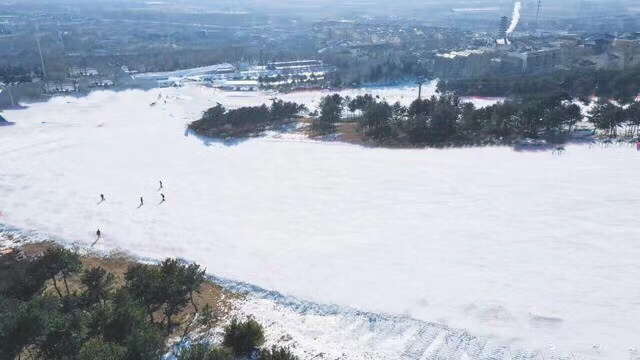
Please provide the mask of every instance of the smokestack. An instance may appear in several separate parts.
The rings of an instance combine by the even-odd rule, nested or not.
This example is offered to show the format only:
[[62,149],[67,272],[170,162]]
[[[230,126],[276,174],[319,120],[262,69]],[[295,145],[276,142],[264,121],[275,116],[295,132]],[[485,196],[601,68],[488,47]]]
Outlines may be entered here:
[[520,1],[516,1],[514,5],[514,8],[511,23],[509,27],[506,32],[507,35],[512,34],[518,24],[520,17],[521,3]]

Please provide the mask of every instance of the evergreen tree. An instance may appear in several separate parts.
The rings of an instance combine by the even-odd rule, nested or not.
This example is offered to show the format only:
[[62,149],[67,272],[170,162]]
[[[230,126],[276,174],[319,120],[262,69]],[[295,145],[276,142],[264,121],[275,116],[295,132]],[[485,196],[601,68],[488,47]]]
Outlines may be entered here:
[[129,294],[138,301],[146,308],[150,321],[154,322],[153,314],[161,307],[164,301],[162,278],[158,267],[141,264],[135,264],[129,268],[125,274],[126,288]]
[[233,360],[233,354],[228,349],[224,348],[213,348],[206,344],[200,343],[191,346],[181,352],[178,356],[178,360]]
[[564,119],[563,124],[567,127],[569,133],[577,123],[583,120],[583,116],[581,108],[576,104],[571,103],[563,107],[563,115]]
[[137,264],[129,268],[125,276],[127,282],[126,287],[133,297],[137,299],[146,307],[150,321],[154,321],[153,314],[163,308],[163,320],[168,334],[172,327],[172,318],[182,310],[190,300],[194,307],[193,292],[197,291],[205,280],[204,271],[196,264],[184,265],[175,259],[166,259],[158,266],[141,265]]
[[237,318],[233,318],[229,325],[225,326],[224,334],[223,345],[233,350],[235,356],[248,356],[256,347],[261,346],[264,342],[263,328],[259,323],[251,319],[245,322],[238,321]]
[[175,259],[167,259],[160,264],[161,277],[164,290],[163,294],[164,312],[168,334],[172,326],[172,317],[179,313],[186,305],[189,299],[197,312],[197,308],[193,300],[193,292],[198,290],[205,279],[204,274],[204,270],[200,270],[199,265],[195,264],[187,266],[181,264]]
[[630,127],[632,136],[638,136],[640,127],[640,102],[635,102],[627,107],[625,110],[624,117],[627,121],[627,125]]
[[102,302],[104,305],[111,295],[113,289],[115,278],[113,274],[107,272],[101,267],[86,269],[81,276],[81,282],[86,288],[83,295],[86,300],[88,305],[93,305]]
[[87,337],[88,333],[88,314],[77,306],[80,302],[77,298],[71,299],[68,297],[61,299],[59,304],[55,307],[43,317],[43,334],[36,342],[37,353],[41,359],[75,359]]
[[393,130],[391,124],[393,112],[393,108],[385,101],[381,102],[373,102],[367,105],[363,115],[363,119],[361,123],[361,126],[369,137],[375,140],[381,140],[388,139],[391,135]]
[[455,138],[457,134],[458,128],[457,122],[460,114],[459,99],[455,96],[446,95],[441,97],[435,102],[435,105],[431,114],[430,127],[430,132],[428,140],[435,143],[439,143],[449,141]]
[[269,349],[265,349],[261,350],[258,358],[261,360],[299,360],[299,358],[291,353],[289,349],[284,347],[278,347],[274,345]]
[[62,276],[67,295],[70,295],[70,293],[67,281],[68,276],[77,272],[81,269],[82,264],[81,264],[79,256],[75,253],[60,247],[54,247],[46,250],[41,260],[43,266],[48,276],[53,282],[54,287],[60,298],[62,294],[58,286],[56,278],[58,274],[62,274]]
[[622,123],[624,119],[624,110],[620,107],[612,103],[605,99],[599,99],[589,113],[589,121],[592,122],[597,129],[606,131],[607,135],[613,136],[617,136],[617,129]]
[[336,123],[340,121],[343,108],[343,98],[338,94],[334,94],[332,95],[323,97],[320,102],[320,116],[312,121],[312,130],[319,135],[326,135],[335,132],[336,127]]
[[123,359],[126,357],[127,349],[123,346],[111,343],[106,343],[100,339],[92,339],[84,343],[79,353],[79,360],[108,360]]
[[460,118],[460,127],[462,131],[470,135],[480,132],[482,128],[482,124],[477,115],[477,112],[473,103],[464,103],[462,106]]

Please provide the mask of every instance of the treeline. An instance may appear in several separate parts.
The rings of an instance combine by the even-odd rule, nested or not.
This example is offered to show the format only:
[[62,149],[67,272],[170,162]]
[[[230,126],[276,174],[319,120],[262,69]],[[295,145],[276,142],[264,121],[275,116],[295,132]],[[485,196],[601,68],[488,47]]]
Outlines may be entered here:
[[[195,326],[211,326],[216,316],[209,304],[199,309],[194,301],[194,293],[198,292],[205,279],[204,270],[197,264],[186,265],[174,259],[168,259],[157,265],[132,264],[121,279],[101,267],[84,267],[77,253],[52,245],[40,256],[20,259],[9,256],[0,256],[0,359],[95,360],[157,360],[167,351],[166,340],[178,330],[185,335]],[[201,352],[183,351],[179,359],[201,360],[210,359],[232,359],[254,353],[264,340],[262,327],[253,320],[242,322],[235,319],[226,327],[222,347],[199,345]],[[259,359],[268,360],[274,351],[290,355],[287,349],[262,349]],[[184,313],[189,303],[194,311],[181,323],[175,320],[177,316]],[[296,359],[291,356],[278,359]]]
[[9,83],[17,82],[22,83],[27,82],[31,82],[32,78],[32,74],[39,74],[40,70],[39,68],[30,68],[24,65],[6,65],[0,67],[0,82]]
[[560,71],[550,74],[534,76],[495,76],[472,79],[442,80],[438,83],[438,90],[442,93],[452,92],[460,96],[482,96],[515,97],[536,96],[559,92],[566,93],[575,98],[586,98],[594,96],[609,98],[628,103],[638,95],[640,87],[640,67],[621,70]]
[[[344,98],[337,94],[324,97],[320,104],[320,115],[313,120],[312,128],[316,134],[321,135],[339,132],[337,127],[343,119],[341,115],[346,109],[354,115],[350,117],[355,121],[362,140],[383,146],[408,146],[412,147],[433,146],[451,146],[497,144],[510,144],[522,138],[556,137],[560,139],[572,130],[584,117],[579,107],[566,92],[551,95],[513,99],[487,107],[477,108],[471,103],[461,101],[459,97],[451,94],[416,100],[407,107],[398,103],[392,104],[369,95],[359,96],[352,99]],[[626,136],[637,136],[640,123],[640,104],[621,106],[606,100],[600,100],[587,115],[595,127],[608,135],[616,136],[619,128],[626,128]]]
[[591,109],[588,114],[589,121],[593,124],[595,128],[601,131],[605,135],[611,137],[623,137],[632,140],[640,140],[640,103],[636,102],[627,105],[623,105],[603,98],[600,98]]
[[188,128],[202,135],[221,138],[254,136],[271,127],[284,124],[292,121],[300,112],[305,110],[306,106],[292,102],[285,102],[281,100],[276,100],[269,108],[265,105],[258,106],[244,107],[227,110],[220,104],[205,111],[201,119],[192,122]]

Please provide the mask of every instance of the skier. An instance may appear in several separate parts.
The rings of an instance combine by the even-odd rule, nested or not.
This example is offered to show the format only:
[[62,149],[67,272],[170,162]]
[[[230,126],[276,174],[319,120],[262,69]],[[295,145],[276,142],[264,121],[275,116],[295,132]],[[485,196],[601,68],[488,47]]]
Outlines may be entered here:
[[161,202],[165,202],[165,195],[161,193],[162,194],[160,194],[162,199]]
[[101,201],[104,202],[106,200],[104,194],[100,194]]
[[140,203],[139,207],[143,206],[144,204],[143,198],[141,195],[140,199]]
[[100,239],[101,237],[101,233],[100,229],[97,229],[96,233],[97,237],[97,239]]
[[163,189],[163,183],[160,179],[159,183],[160,187],[159,185],[159,189]]
[[552,151],[553,154],[560,155],[560,154],[565,152],[565,148],[563,147],[558,147],[553,150]]

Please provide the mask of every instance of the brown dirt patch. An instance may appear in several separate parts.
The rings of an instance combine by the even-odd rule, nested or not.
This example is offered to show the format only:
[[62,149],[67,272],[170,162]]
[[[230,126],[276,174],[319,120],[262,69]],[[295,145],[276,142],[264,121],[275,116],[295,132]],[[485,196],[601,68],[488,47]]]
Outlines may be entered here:
[[365,144],[366,140],[361,131],[359,130],[357,122],[345,122],[338,125],[337,129],[340,136],[340,140],[345,142],[357,144]]

